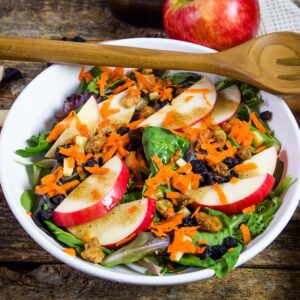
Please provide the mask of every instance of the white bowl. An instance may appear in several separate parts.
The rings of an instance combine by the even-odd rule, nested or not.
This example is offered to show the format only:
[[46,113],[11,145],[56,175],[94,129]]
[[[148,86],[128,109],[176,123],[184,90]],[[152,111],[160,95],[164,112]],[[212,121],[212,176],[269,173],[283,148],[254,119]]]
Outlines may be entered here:
[[[1,133],[0,156],[0,175],[2,187],[7,201],[12,211],[19,222],[31,237],[47,251],[63,262],[77,269],[97,277],[119,282],[143,285],[171,285],[191,282],[206,279],[214,275],[214,271],[207,269],[202,270],[191,268],[179,274],[159,277],[149,276],[139,273],[125,266],[119,266],[111,269],[107,269],[98,265],[87,262],[77,257],[73,257],[63,252],[63,248],[53,239],[40,230],[26,213],[20,203],[20,197],[23,191],[30,187],[28,176],[24,167],[14,161],[18,158],[14,150],[25,147],[26,141],[30,136],[48,128],[55,112],[61,109],[64,99],[78,88],[79,83],[77,78],[80,68],[79,66],[53,65],[36,77],[23,91],[13,105],[7,117]],[[238,261],[237,266],[241,265],[256,255],[269,245],[281,232],[290,219],[297,206],[300,194],[300,187],[298,179],[300,178],[300,136],[298,126],[290,110],[282,99],[262,91],[265,102],[264,107],[273,112],[273,117],[270,123],[271,128],[275,130],[276,135],[282,143],[281,157],[286,163],[285,174],[289,174],[296,180],[283,197],[283,203],[273,220],[265,232],[256,238],[245,248]],[[186,52],[210,53],[215,51],[204,47],[189,43],[166,39],[141,38],[108,42],[109,44],[181,51]],[[218,77],[213,75],[208,75],[215,81]]]

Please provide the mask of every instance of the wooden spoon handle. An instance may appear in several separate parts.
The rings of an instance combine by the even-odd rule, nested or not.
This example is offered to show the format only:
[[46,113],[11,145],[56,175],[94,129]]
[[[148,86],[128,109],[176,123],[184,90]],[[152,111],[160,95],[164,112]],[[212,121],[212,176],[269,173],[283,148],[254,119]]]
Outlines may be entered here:
[[39,39],[12,37],[0,37],[0,59],[23,61],[66,63],[87,65],[110,66],[131,67],[144,68],[169,69],[202,71],[206,72],[215,73],[222,75],[222,66],[216,66],[216,62],[214,59],[214,54],[201,54],[145,49],[139,48],[98,44],[79,43],[60,41]]

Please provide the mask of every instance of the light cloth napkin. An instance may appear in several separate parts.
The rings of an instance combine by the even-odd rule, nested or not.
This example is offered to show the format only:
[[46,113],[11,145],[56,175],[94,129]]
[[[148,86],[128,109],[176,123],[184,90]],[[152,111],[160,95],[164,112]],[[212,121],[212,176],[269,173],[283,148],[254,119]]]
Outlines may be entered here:
[[271,32],[282,31],[287,31],[300,32],[300,0],[259,0],[261,16],[261,21],[259,30],[257,35],[260,35]]

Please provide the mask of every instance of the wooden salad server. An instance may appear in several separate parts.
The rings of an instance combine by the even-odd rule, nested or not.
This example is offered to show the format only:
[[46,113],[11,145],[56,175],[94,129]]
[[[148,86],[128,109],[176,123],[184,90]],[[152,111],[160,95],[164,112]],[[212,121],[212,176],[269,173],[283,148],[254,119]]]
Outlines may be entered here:
[[61,41],[15,37],[0,37],[0,59],[7,60],[42,62],[63,63],[89,65],[130,67],[160,69],[186,70],[212,73],[243,81],[272,93],[284,95],[300,95],[300,34],[291,32],[279,32],[265,35],[251,40],[243,44],[221,52],[206,54],[189,53],[148,49],[100,44],[78,43]]

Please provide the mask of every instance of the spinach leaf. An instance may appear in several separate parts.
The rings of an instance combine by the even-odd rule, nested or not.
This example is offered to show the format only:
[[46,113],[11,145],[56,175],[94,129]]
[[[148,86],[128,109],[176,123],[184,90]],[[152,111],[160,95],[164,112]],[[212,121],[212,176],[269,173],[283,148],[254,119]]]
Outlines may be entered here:
[[94,77],[99,77],[103,71],[99,67],[95,66],[91,68],[90,71]]
[[203,77],[199,74],[198,74],[190,72],[176,72],[178,73],[174,73],[171,77],[172,82],[175,84],[190,83],[194,83],[200,80]]
[[216,260],[209,258],[202,260],[198,257],[194,255],[184,255],[180,260],[178,263],[185,266],[192,266],[197,267],[208,268],[214,270],[217,277],[219,278],[223,278],[226,274],[232,270],[237,262],[239,256],[242,250],[242,246],[240,243],[237,247],[233,248],[233,250],[234,251],[225,253],[220,259]]
[[51,146],[51,144],[46,142],[46,139],[49,134],[49,132],[44,132],[46,133],[41,133],[36,137],[37,136],[32,136],[28,141],[28,142],[31,146],[32,147],[27,147],[24,149],[20,149],[16,151],[16,155],[17,154],[22,157],[29,157],[34,155],[48,150]]
[[241,92],[242,97],[242,101],[252,109],[256,111],[257,111],[258,106],[263,103],[263,100],[259,94],[259,90],[257,88],[246,83],[239,82],[238,85]]
[[124,83],[124,81],[122,80],[118,80],[116,81],[115,81],[109,84],[105,89],[105,95],[108,95],[113,92],[113,90]]
[[65,245],[69,247],[74,248],[77,252],[81,252],[83,248],[84,244],[84,242],[71,234],[65,231],[59,227],[55,225],[52,221],[48,220],[43,220],[48,229],[55,238],[56,239]]
[[157,172],[157,168],[155,164],[152,160],[153,155],[157,155],[161,159],[164,164],[168,163],[172,155],[176,153],[177,150],[181,149],[181,153],[180,156],[182,157],[189,147],[189,141],[183,137],[177,136],[173,134],[168,130],[163,128],[150,126],[144,129],[142,141],[144,152],[149,166],[153,175]]
[[123,204],[121,203],[133,202],[131,201],[139,200],[143,198],[142,195],[142,190],[137,190],[135,191],[129,192],[123,195],[123,196],[120,203]]
[[223,90],[237,83],[237,81],[233,79],[229,78],[224,78],[226,79],[223,79],[217,82],[215,85],[218,92]]
[[284,168],[284,162],[282,160],[278,159],[277,162],[275,170],[273,175],[276,181],[275,182],[274,187],[277,187],[279,184],[281,180],[283,174]]
[[121,264],[126,264],[135,262],[140,260],[154,253],[161,252],[166,250],[170,242],[170,238],[166,237],[165,239],[161,239],[157,237],[154,237],[151,233],[147,232],[140,232],[134,240],[127,245],[114,252],[110,255],[106,257],[102,263],[106,267],[112,267]]
[[250,114],[252,110],[248,107],[249,106],[243,103],[241,103],[238,110],[237,115],[238,119],[246,121],[249,121],[250,119]]
[[33,164],[32,167],[33,167],[32,171],[31,182],[33,188],[37,185],[38,185],[39,182],[42,169],[42,168],[38,166],[35,164]]
[[288,188],[291,184],[293,179],[291,176],[287,176],[276,190],[274,193],[274,197],[278,197],[282,195]]
[[30,189],[22,193],[20,200],[21,204],[26,211],[28,211],[32,212],[34,209],[36,205],[36,198],[37,198],[33,191],[33,190]]

